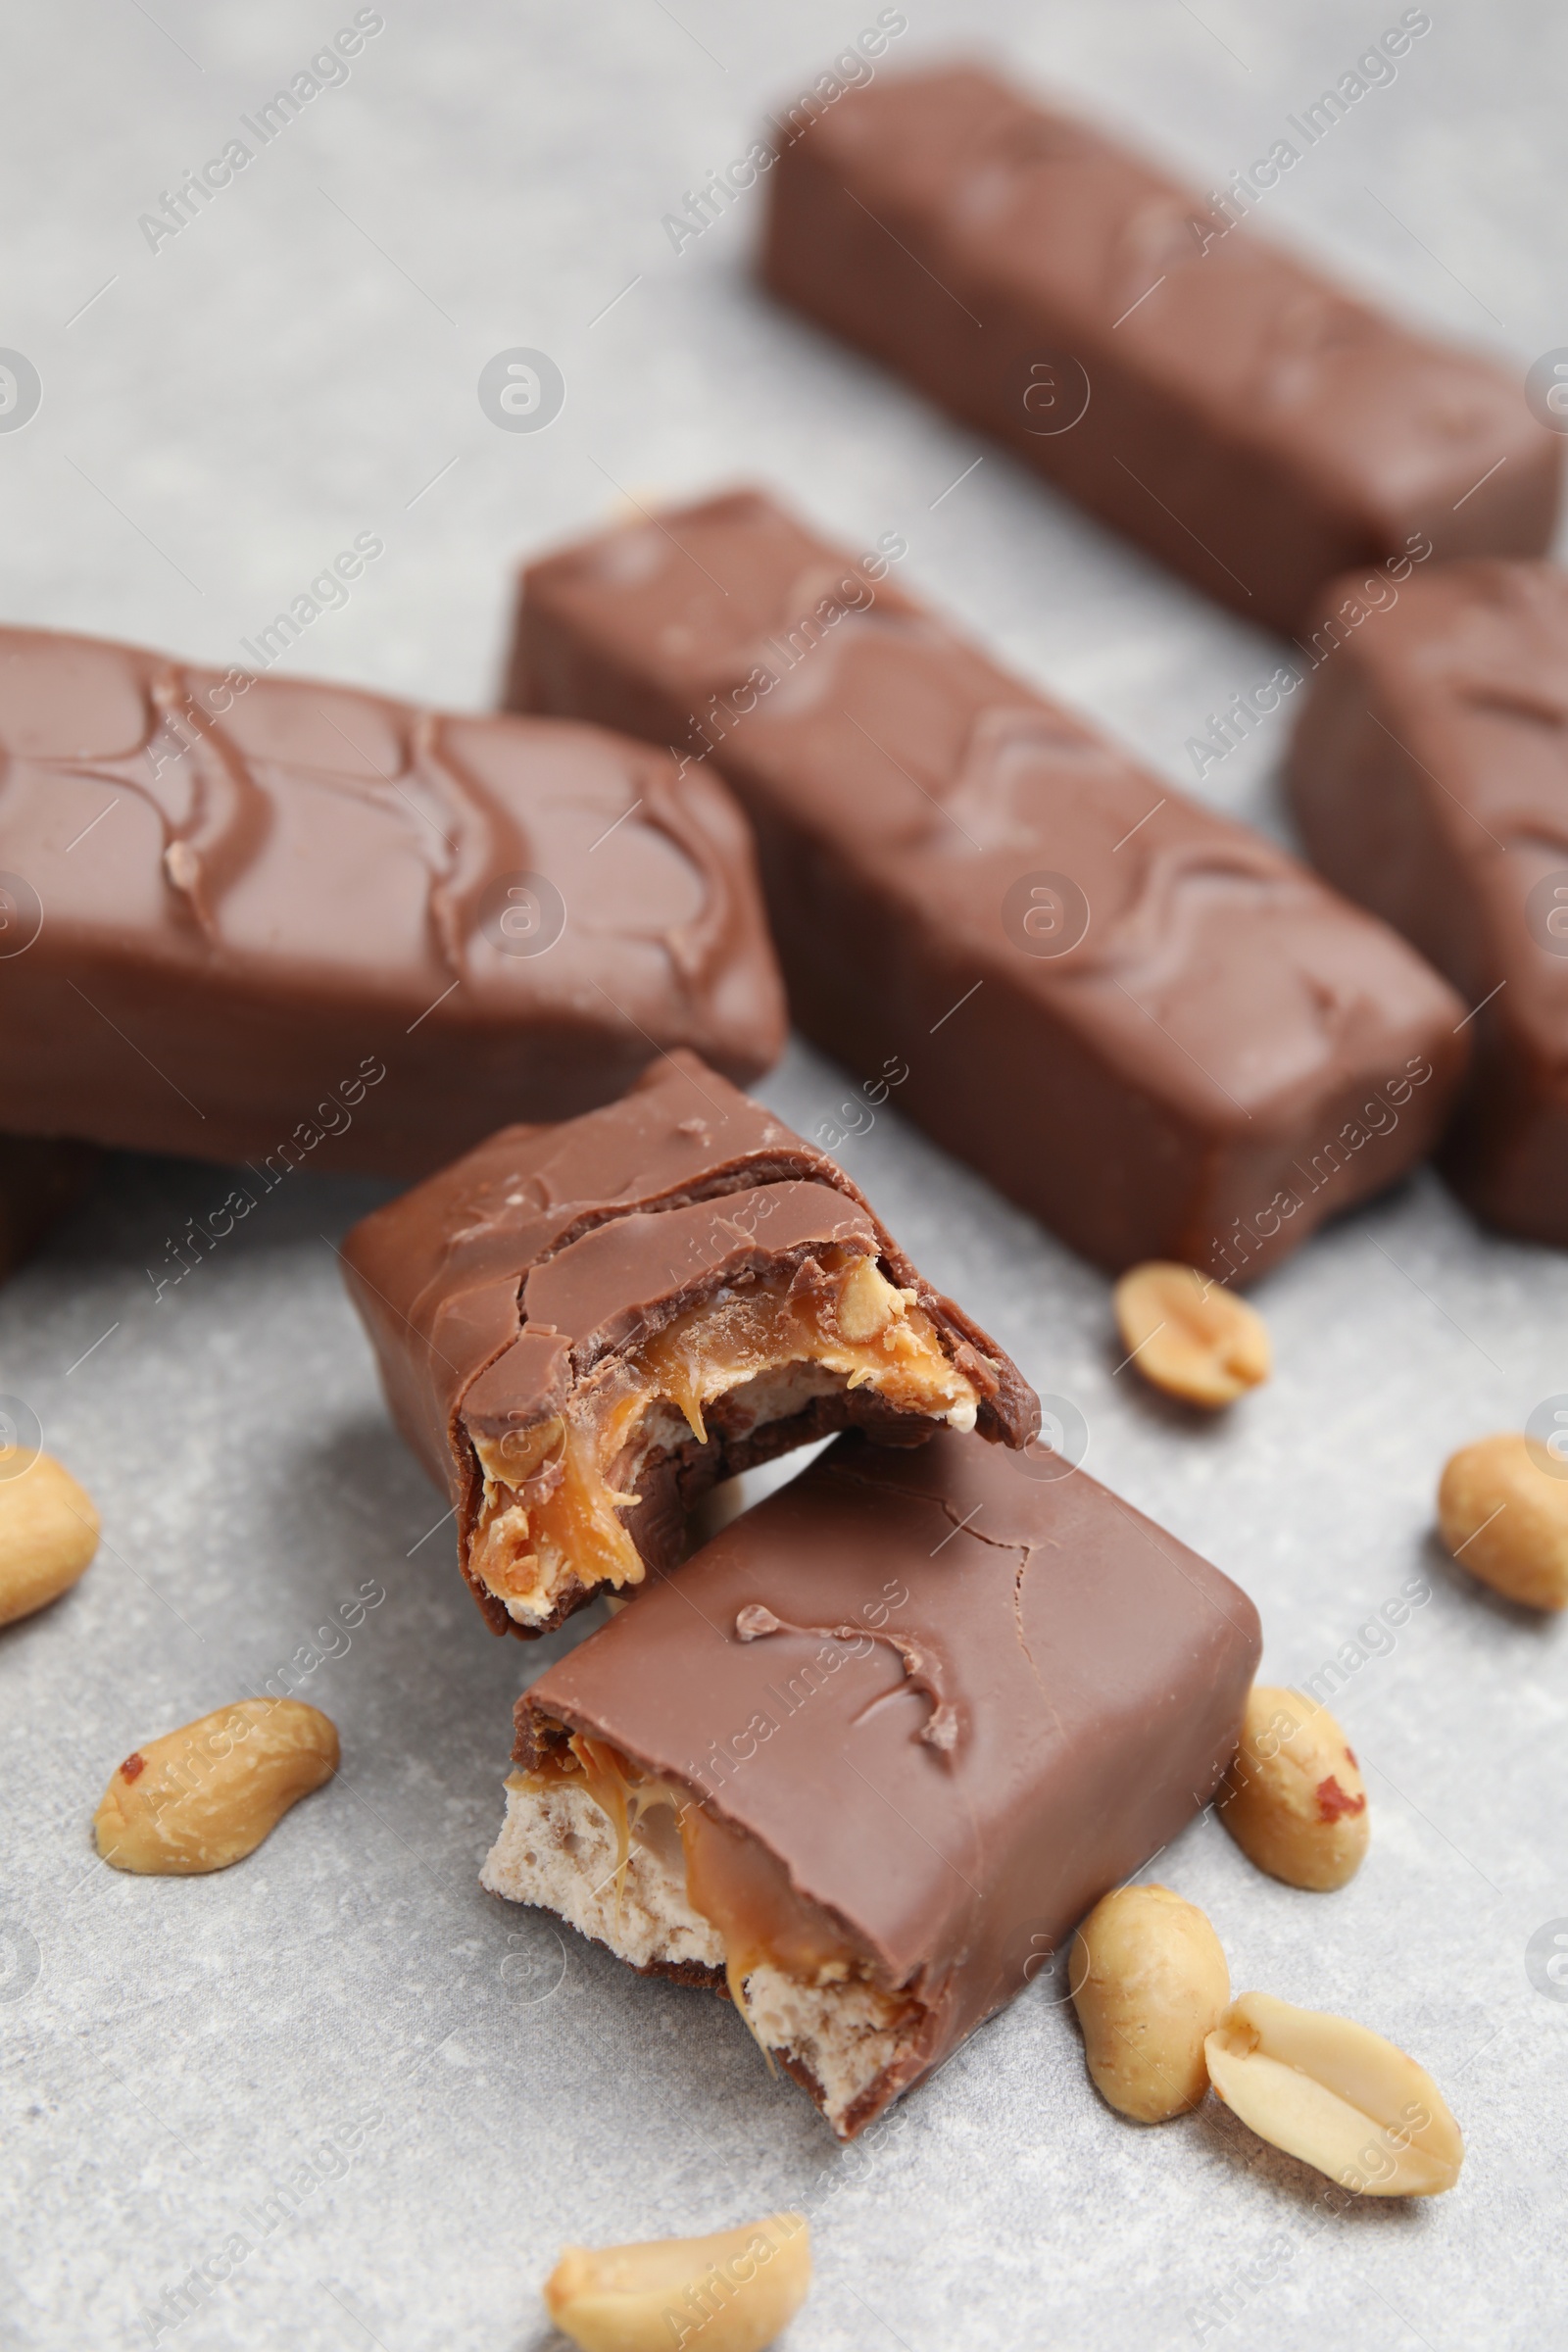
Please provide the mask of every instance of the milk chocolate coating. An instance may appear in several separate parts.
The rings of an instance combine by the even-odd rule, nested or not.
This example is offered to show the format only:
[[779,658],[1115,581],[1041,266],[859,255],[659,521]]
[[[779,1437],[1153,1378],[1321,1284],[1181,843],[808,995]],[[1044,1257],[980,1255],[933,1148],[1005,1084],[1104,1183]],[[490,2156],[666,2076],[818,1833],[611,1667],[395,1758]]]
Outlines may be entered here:
[[[347,1286],[374,1345],[389,1406],[401,1433],[457,1507],[460,1559],[491,1627],[526,1638],[550,1629],[517,1625],[467,1567],[483,1484],[472,1442],[522,1429],[561,1410],[572,1389],[611,1350],[650,1337],[678,1313],[745,1272],[787,1268],[833,1242],[871,1240],[888,1279],[915,1292],[952,1360],[979,1392],[981,1435],[1022,1446],[1039,1427],[1038,1399],[1008,1356],[957,1307],[927,1285],[834,1162],[688,1054],[659,1061],[621,1102],[559,1127],[506,1129],[462,1160],[356,1225],[343,1245]],[[752,1432],[725,1430],[722,1410],[711,1412],[709,1444],[689,1443],[627,1525],[643,1556],[658,1563],[681,1556],[680,1512],[719,1477],[856,1421],[895,1444],[922,1444],[930,1430],[857,1390]],[[554,1623],[590,1595],[569,1593]]]
[[[936,618],[756,493],[742,492],[610,534],[536,564],[525,573],[509,695],[514,707],[597,717],[721,768],[754,818],[767,902],[798,1026],[864,1083],[908,1065],[891,1103],[1111,1272],[1154,1256],[1247,1278],[1290,1252],[1318,1223],[1404,1174],[1435,1134],[1463,1063],[1462,1006],[1409,949],[1258,836],[1189,802],[1069,712],[997,667]],[[1417,1074],[1403,1118],[1369,1135],[1360,1117],[1382,1087]],[[1321,1154],[1353,1124],[1362,1140],[1325,1174]]]
[[0,1281],[10,1274],[51,1227],[81,1198],[97,1165],[99,1156],[91,1148],[79,1144],[0,1134]]
[[[564,1117],[617,1094],[660,1049],[690,1045],[741,1079],[768,1067],[783,1044],[783,1003],[758,902],[746,824],[715,775],[676,776],[665,759],[587,727],[438,714],[337,686],[184,668],[145,651],[42,632],[0,629],[0,1119],[8,1129],[231,1160],[299,1153],[330,1131],[334,1169],[422,1174],[511,1117]],[[564,916],[564,930],[542,954],[525,952]]]
[[987,73],[960,66],[885,79],[841,97],[780,154],[767,176],[769,213],[760,272],[772,292],[901,373],[1207,592],[1256,621],[1295,631],[1321,584],[1344,568],[1401,553],[1425,536],[1442,556],[1542,554],[1550,543],[1559,491],[1561,445],[1530,417],[1519,380],[1490,361],[1399,326],[1081,122],[1047,110]]
[[1445,1155],[1446,1171],[1477,1215],[1508,1233],[1568,1246],[1568,577],[1550,565],[1479,561],[1421,571],[1377,605],[1359,576],[1334,583],[1313,618],[1318,666],[1291,753],[1290,789],[1304,841],[1325,874],[1402,930],[1450,978],[1473,1013],[1465,1031],[1475,1039],[1473,1070]]
[[[928,2013],[915,2052],[850,2124],[858,2130],[1025,1986],[1092,1904],[1173,1838],[1211,1797],[1231,1757],[1261,1644],[1255,1608],[1228,1578],[1081,1472],[1042,1478],[1058,1460],[1004,1451],[945,1431],[918,1452],[889,1452],[850,1435],[539,1678],[517,1702],[518,1761],[530,1765],[563,1726],[607,1740],[646,1771],[680,1784],[784,1863],[794,1891],[836,1919],[885,1989],[909,1987]],[[915,1673],[891,1641],[836,1641],[820,1628],[884,1627],[918,1653]],[[743,1639],[738,1617],[755,1608],[788,1622],[764,1639]],[[921,1737],[944,1708],[943,1742]]]

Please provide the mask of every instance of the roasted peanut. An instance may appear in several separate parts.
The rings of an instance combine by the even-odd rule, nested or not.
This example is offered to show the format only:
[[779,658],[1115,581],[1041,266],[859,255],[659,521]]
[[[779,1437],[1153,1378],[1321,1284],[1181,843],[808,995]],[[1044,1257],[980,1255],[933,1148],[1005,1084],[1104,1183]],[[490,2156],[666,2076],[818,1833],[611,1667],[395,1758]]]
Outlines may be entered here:
[[585,2352],[663,2352],[671,2345],[688,2346],[691,2352],[758,2352],[774,2341],[802,2306],[810,2284],[809,2230],[805,2215],[788,2211],[737,2229],[704,2237],[662,2240],[599,2249],[566,2247],[543,2292],[553,2323]]
[[334,1775],[339,1763],[338,1732],[324,1713],[296,1700],[250,1699],[215,1712],[144,1745],[117,1767],[93,1820],[99,1855],[117,1868],[140,1874],[192,1875],[222,1869],[252,1853],[295,1803]]
[[1205,2044],[1209,2075],[1218,2096],[1258,2135],[1357,2193],[1386,2196],[1438,2194],[1456,2183],[1464,2153],[1460,2130],[1428,2073],[1386,2039],[1348,2019],[1297,2007],[1271,1996],[1251,1991],[1236,2001]]
[[1225,1954],[1204,1912],[1160,1885],[1147,1885],[1116,1889],[1098,1904],[1075,1935],[1069,1965],[1069,1982],[1083,2034],[1088,2072],[1108,2105],[1139,2122],[1157,2123],[1199,2105],[1209,2087],[1203,2046],[1229,2004],[1230,1986]]
[[1297,1691],[1269,1687],[1253,1687],[1245,1711],[1239,1749],[1220,1795],[1220,1819],[1254,1865],[1289,1885],[1314,1891],[1344,1886],[1360,1867],[1370,1838],[1367,1793],[1356,1760],[1333,1715]]
[[21,1474],[0,1480],[0,1625],[24,1617],[48,1604],[76,1582],[92,1560],[99,1544],[99,1518],[92,1501],[60,1463],[40,1452]]
[[1439,1526],[1445,1545],[1464,1567],[1512,1600],[1543,1610],[1561,1610],[1568,1602],[1568,1477],[1558,1478],[1540,1467],[1525,1437],[1505,1432],[1483,1439],[1455,1452],[1445,1465],[1438,1494]]
[[838,1295],[837,1317],[839,1331],[846,1340],[855,1343],[873,1338],[887,1328],[895,1315],[913,1301],[915,1293],[900,1293],[881,1273],[873,1257],[858,1258],[846,1279]]
[[1123,1343],[1143,1376],[1163,1391],[1197,1406],[1217,1407],[1231,1403],[1247,1390],[1269,1378],[1272,1355],[1266,1327],[1257,1311],[1223,1286],[1203,1278],[1194,1268],[1170,1261],[1151,1261],[1128,1270],[1114,1286],[1114,1310]]

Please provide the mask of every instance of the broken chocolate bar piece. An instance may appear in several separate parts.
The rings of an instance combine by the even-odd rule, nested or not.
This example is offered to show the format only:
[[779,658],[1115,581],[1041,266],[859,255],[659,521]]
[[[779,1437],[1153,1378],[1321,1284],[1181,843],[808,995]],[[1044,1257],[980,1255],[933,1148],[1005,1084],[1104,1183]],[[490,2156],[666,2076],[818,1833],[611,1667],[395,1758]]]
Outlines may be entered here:
[[1212,1796],[1231,1758],[1261,1642],[1254,1606],[1226,1577],[1081,1472],[946,1432],[917,1452],[890,1452],[850,1435],[545,1673],[518,1700],[516,1759],[505,1823],[482,1876],[492,1892],[550,1908],[640,1969],[728,1986],[752,2032],[805,2084],[842,2137],[851,2137],[1040,1973],[1089,1907],[1170,1839]]
[[716,1480],[852,1423],[894,1446],[921,1443],[942,1423],[1022,1446],[1039,1425],[1036,1396],[995,1343],[918,1275],[841,1169],[690,1055],[665,1057],[622,1102],[557,1128],[514,1127],[355,1227],[343,1247],[349,1289],[374,1343],[393,1418],[456,1507],[461,1563],[491,1625],[526,1637],[548,1632],[601,1589],[622,1590],[683,1555],[686,1512]]
[[[1343,569],[1408,553],[1539,555],[1550,545],[1559,492],[1562,444],[1529,415],[1519,377],[1491,361],[1399,325],[1254,233],[1244,218],[1257,191],[1232,188],[1205,199],[1076,119],[1051,111],[983,70],[948,66],[847,93],[776,155],[760,273],[771,292],[895,369],[1211,595],[1258,623],[1296,631],[1320,586]],[[1279,177],[1282,140],[1259,172]]]
[[334,1170],[419,1175],[516,1116],[562,1118],[616,1096],[658,1051],[690,1046],[739,1079],[766,1069],[783,1046],[783,999],[760,912],[746,823],[713,773],[677,775],[665,758],[589,727],[434,713],[336,685],[185,668],[153,654],[80,638],[0,628],[0,1116],[9,1130],[226,1159],[267,1159],[280,1176],[329,1135]]
[[100,1156],[88,1146],[47,1138],[20,1137],[0,1134],[0,1281],[10,1274],[50,1228],[83,1196]]
[[1478,1216],[1504,1231],[1561,1247],[1568,1244],[1568,577],[1551,565],[1477,561],[1420,573],[1393,595],[1377,579],[1344,578],[1327,590],[1311,638],[1320,658],[1291,754],[1290,792],[1309,854],[1332,880],[1396,925],[1447,974],[1464,1000],[1466,1029],[1475,1039],[1473,1072],[1445,1153],[1446,1172]]
[[[1267,841],[1187,800],[1062,708],[1008,675],[891,585],[884,559],[851,561],[760,495],[744,491],[621,529],[535,564],[525,574],[510,689],[513,706],[599,718],[722,769],[750,812],[796,1023],[876,1096],[890,1100],[1076,1248],[1114,1273],[1145,1258],[1178,1258],[1221,1279],[1248,1278],[1284,1256],[1322,1221],[1404,1175],[1436,1134],[1464,1061],[1463,1005],[1409,949]],[[1388,1085],[1406,1090],[1397,1121],[1381,1108]]]

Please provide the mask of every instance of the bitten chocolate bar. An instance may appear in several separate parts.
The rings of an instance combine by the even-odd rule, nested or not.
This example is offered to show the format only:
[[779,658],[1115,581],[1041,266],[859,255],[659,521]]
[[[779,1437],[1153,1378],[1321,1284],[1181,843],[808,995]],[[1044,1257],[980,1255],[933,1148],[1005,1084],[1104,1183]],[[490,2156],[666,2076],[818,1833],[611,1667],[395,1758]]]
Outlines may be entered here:
[[944,1424],[1022,1446],[1039,1426],[1038,1400],[1008,1357],[954,1304],[927,1286],[838,1166],[689,1054],[663,1058],[622,1102],[557,1128],[512,1128],[353,1229],[343,1249],[350,1291],[373,1341],[395,1421],[456,1506],[461,1563],[491,1625],[528,1637],[549,1631],[601,1588],[622,1589],[683,1556],[686,1512],[716,1480],[851,1423],[895,1446],[919,1443]]
[[783,1044],[783,999],[761,918],[746,824],[719,781],[588,727],[438,714],[335,686],[190,669],[130,648],[19,629],[0,632],[0,1119],[9,1130],[227,1159],[271,1158],[330,1131],[334,1168],[399,1174],[426,1172],[511,1117],[564,1117],[616,1095],[658,1051],[688,1045],[741,1079],[768,1067]]
[[536,564],[525,573],[509,692],[514,707],[597,717],[722,769],[750,812],[796,1023],[874,1093],[906,1066],[896,1104],[1087,1255],[1114,1271],[1151,1256],[1180,1259],[1224,1279],[1257,1273],[1332,1215],[1404,1174],[1438,1130],[1463,1062],[1462,1004],[1407,947],[1261,838],[1189,802],[1065,710],[1008,675],[890,585],[886,557],[855,563],[760,496],[746,491],[617,531]]
[[[1321,584],[1345,568],[1409,553],[1537,555],[1549,546],[1559,494],[1561,445],[1529,416],[1518,379],[1493,363],[1401,327],[1252,233],[1240,181],[1206,200],[1074,119],[1045,110],[992,74],[959,66],[885,80],[846,95],[776,156],[760,272],[773,293],[903,374],[1208,593],[1257,622],[1297,631]],[[1307,146],[1282,138],[1254,172],[1265,187]]]
[[1396,601],[1371,598],[1357,577],[1331,586],[1314,619],[1316,644],[1326,648],[1291,752],[1290,790],[1308,852],[1330,878],[1399,928],[1447,974],[1464,999],[1475,1047],[1472,1077],[1445,1155],[1447,1174],[1478,1216],[1509,1233],[1568,1246],[1568,577],[1550,565],[1473,561],[1410,579]]
[[1261,1642],[1253,1604],[1215,1569],[1082,1473],[947,1433],[916,1452],[890,1452],[849,1436],[543,1675],[520,1698],[507,1819],[482,1875],[492,1892],[548,1907],[641,1970],[728,1987],[753,2033],[807,2087],[842,2138],[851,2137],[1025,1986],[1094,1902],[1168,1841],[1212,1795],[1232,1754]]

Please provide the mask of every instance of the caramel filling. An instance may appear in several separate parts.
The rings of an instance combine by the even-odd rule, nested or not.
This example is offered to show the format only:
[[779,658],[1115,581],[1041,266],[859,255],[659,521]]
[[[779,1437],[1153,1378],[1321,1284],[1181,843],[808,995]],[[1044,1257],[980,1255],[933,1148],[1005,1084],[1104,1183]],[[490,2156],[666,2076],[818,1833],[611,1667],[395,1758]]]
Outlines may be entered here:
[[739,1282],[689,1308],[639,1348],[612,1357],[577,1390],[566,1412],[499,1441],[474,1438],[485,1488],[469,1564],[514,1617],[525,1622],[549,1616],[565,1588],[636,1585],[645,1567],[619,1514],[641,1501],[634,1485],[651,1453],[670,1450],[689,1435],[707,1442],[707,1413],[719,1398],[731,1397],[730,1413],[754,1404],[753,1425],[800,1410],[814,1395],[868,1387],[896,1409],[971,1430],[977,1415],[977,1392],[945,1355],[930,1318],[914,1302],[915,1294],[890,1285],[872,1258],[833,1246],[792,1273]]
[[[523,1786],[542,1787],[553,1781],[579,1779],[612,1825],[615,1839],[617,1915],[634,1835],[646,1811],[664,1804],[673,1812],[683,1853],[688,1902],[713,1927],[723,1945],[728,1988],[739,2013],[756,2034],[745,1993],[746,1981],[760,1966],[771,1967],[800,1984],[814,1986],[871,1981],[869,1968],[829,1917],[792,1887],[784,1865],[747,1833],[713,1816],[682,1786],[643,1772],[613,1745],[577,1732],[546,1753],[538,1767],[519,1777]],[[903,2005],[892,2000],[890,2014]]]

